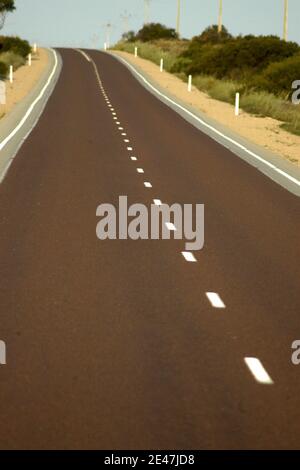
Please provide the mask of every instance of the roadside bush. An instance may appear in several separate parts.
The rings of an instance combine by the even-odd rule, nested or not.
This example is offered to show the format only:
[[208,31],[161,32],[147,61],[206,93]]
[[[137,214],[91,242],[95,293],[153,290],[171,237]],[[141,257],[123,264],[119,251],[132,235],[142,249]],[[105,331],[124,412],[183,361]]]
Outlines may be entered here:
[[206,74],[215,76],[217,78],[226,78],[245,81],[249,81],[253,76],[261,72],[272,63],[280,61],[293,56],[299,52],[300,48],[296,43],[284,41],[274,36],[246,36],[229,40],[222,44],[203,44],[196,40],[192,40],[189,48],[180,57],[190,59],[191,64],[184,70],[186,74]]
[[192,41],[202,44],[217,44],[225,42],[233,38],[233,37],[225,26],[222,27],[222,30],[220,34],[218,31],[218,25],[214,25],[207,27],[200,35],[193,37]]
[[122,39],[121,40],[125,42],[132,42],[136,41],[136,36],[134,31],[129,31],[127,32],[122,35]]
[[23,57],[14,53],[15,52],[5,52],[1,54],[0,53],[0,58],[1,62],[5,63],[8,67],[11,65],[14,67],[14,70],[18,69],[18,68],[26,63],[26,59]]
[[296,80],[300,80],[300,54],[299,54],[282,61],[270,64],[262,73],[260,76],[256,77],[253,81],[253,85],[258,88],[266,90],[275,94],[279,94],[284,93],[288,98],[293,92],[292,87],[292,83]]
[[0,63],[0,79],[3,80],[7,77],[8,73],[8,67],[5,63],[1,62]]
[[147,42],[152,41],[158,39],[177,39],[178,37],[177,33],[176,33],[175,29],[166,27],[166,26],[159,23],[151,23],[145,25],[140,29],[136,35],[136,39],[143,42]]
[[31,47],[28,41],[20,39],[19,37],[0,37],[0,53],[9,51],[21,56],[25,59],[31,51]]

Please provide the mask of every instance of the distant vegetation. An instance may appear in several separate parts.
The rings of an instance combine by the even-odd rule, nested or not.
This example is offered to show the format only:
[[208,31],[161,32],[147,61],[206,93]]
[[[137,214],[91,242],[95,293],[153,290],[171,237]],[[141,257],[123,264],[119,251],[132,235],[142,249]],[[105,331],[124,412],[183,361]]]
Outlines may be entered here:
[[[10,64],[16,69],[22,65],[26,63],[26,58],[31,51],[30,45],[27,40],[23,40],[18,37],[12,37],[0,36],[0,79],[6,79],[8,72]],[[15,4],[14,0],[0,0],[0,30],[4,25],[7,14],[15,10]]]
[[300,107],[292,104],[290,100],[292,92],[292,82],[300,78],[300,48],[298,44],[293,42],[287,42],[275,36],[257,36],[252,35],[233,37],[225,27],[219,34],[216,24],[207,28],[199,35],[189,40],[179,40],[174,30],[168,28],[162,25],[150,24],[145,26],[137,33],[131,32],[123,36],[122,40],[116,45],[115,49],[133,52],[135,46],[139,46],[139,56],[159,64],[160,58],[164,57],[166,70],[186,80],[188,75],[192,73],[194,85],[214,98],[234,104],[235,92],[241,92],[241,105],[243,109],[254,114],[273,117],[283,122],[286,129],[300,135]]

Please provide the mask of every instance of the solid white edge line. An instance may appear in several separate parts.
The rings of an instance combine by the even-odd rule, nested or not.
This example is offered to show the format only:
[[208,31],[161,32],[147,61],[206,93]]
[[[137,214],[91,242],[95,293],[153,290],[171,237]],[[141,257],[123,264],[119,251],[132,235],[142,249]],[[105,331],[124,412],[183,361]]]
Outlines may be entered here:
[[0,175],[0,185],[3,182],[10,167],[13,162],[13,159],[10,159],[6,164],[4,169]]
[[213,292],[207,292],[206,295],[212,306],[215,308],[223,309],[226,308],[226,307],[220,296],[217,293]]
[[0,144],[0,151],[4,148],[23,126],[31,114],[36,105],[43,97],[47,89],[51,83],[52,79],[55,74],[58,64],[57,54],[55,50],[51,49],[50,49],[53,54],[55,59],[55,63],[51,73],[45,85],[42,89],[38,96],[32,103],[23,117],[19,123],[14,129]]
[[264,384],[270,384],[270,385],[274,383],[273,381],[265,369],[260,360],[254,357],[245,357],[244,360],[247,366],[257,382]]
[[251,156],[286,178],[295,184],[300,187],[300,181],[290,175],[250,150],[246,147],[233,139],[224,134],[220,131],[211,125],[207,123],[190,111],[167,96],[161,92],[155,87],[140,73],[128,62],[124,59],[122,57],[118,56],[120,60],[124,62],[136,75],[154,91],[160,96],[180,109],[196,120],[204,126],[212,131],[221,137],[247,153]]

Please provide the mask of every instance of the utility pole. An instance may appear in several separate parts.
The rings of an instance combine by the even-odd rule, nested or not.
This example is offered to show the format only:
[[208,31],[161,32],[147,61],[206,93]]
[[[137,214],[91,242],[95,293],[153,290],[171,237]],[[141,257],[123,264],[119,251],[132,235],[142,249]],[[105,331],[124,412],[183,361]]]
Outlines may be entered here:
[[145,25],[149,24],[150,20],[150,1],[152,0],[144,0],[144,12],[145,16],[144,21],[144,25]]
[[284,0],[284,28],[283,39],[286,41],[288,41],[288,12],[289,8],[288,0]]
[[131,14],[127,13],[127,11],[125,11],[124,14],[121,15],[121,17],[123,24],[123,32],[126,33],[129,31],[129,21],[131,17]]
[[222,32],[223,26],[223,0],[219,0],[219,7],[218,24],[218,33],[220,34]]
[[181,1],[179,0],[177,0],[177,17],[176,28],[176,32],[178,36],[179,38],[180,36],[180,28],[181,6]]
[[110,46],[110,42],[111,30],[112,26],[110,22],[109,21],[106,25],[105,23],[105,29],[106,43],[106,47],[109,48]]

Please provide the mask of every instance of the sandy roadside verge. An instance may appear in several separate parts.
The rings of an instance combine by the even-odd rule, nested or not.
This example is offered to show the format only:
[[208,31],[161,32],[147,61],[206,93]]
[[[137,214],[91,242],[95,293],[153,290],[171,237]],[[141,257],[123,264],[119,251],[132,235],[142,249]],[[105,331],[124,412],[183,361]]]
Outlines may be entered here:
[[10,113],[14,106],[24,99],[33,88],[40,78],[47,66],[49,59],[48,52],[44,49],[40,48],[32,58],[32,66],[25,65],[19,68],[14,74],[14,83],[10,85],[9,81],[6,81],[6,88],[7,92],[6,101],[6,106],[0,105],[0,119]]
[[135,57],[130,53],[118,51],[113,51],[113,53],[122,57],[132,64],[137,66],[142,70],[155,82],[162,88],[169,92],[176,98],[197,110],[201,111],[211,118],[252,142],[276,154],[281,156],[300,168],[300,137],[289,133],[280,128],[281,122],[271,118],[263,118],[254,116],[242,111],[239,117],[235,117],[234,112],[234,108],[232,105],[212,99],[204,93],[194,88],[192,93],[187,92],[187,85],[174,75],[166,72],[161,73],[157,65],[147,60]]

